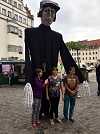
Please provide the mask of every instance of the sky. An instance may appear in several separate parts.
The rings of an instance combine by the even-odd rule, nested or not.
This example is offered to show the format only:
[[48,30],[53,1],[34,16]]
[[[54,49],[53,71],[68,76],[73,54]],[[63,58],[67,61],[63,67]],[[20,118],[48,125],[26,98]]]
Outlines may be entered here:
[[[56,31],[62,34],[64,41],[65,42],[74,41],[89,40],[93,40],[100,39],[100,0],[52,0],[55,2],[59,4],[60,8],[56,15],[56,21],[51,25],[51,29]],[[41,21],[37,16],[38,10],[39,12],[40,2],[42,0],[23,0],[24,5],[27,4],[27,5],[31,11],[31,14],[34,15],[34,27],[36,27],[40,25]]]

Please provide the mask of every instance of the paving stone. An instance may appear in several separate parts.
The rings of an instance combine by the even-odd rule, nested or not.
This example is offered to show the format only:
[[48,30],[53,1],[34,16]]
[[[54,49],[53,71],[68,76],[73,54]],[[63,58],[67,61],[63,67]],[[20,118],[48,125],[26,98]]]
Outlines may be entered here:
[[[39,128],[39,130],[35,131],[31,128],[31,118],[32,108],[30,107],[26,107],[24,106],[23,95],[23,86],[15,86],[15,84],[13,88],[7,87],[1,87],[0,90],[0,134],[100,134],[100,96],[97,96],[96,92],[97,90],[97,83],[95,82],[89,82],[91,91],[91,96],[89,97],[84,97],[83,94],[82,86],[81,84],[79,90],[78,94],[82,97],[79,99],[77,97],[76,103],[74,116],[75,120],[74,124],[73,122],[72,124],[69,120],[61,124],[55,122],[55,126],[53,128],[49,123],[49,117],[47,117],[43,116],[43,117],[41,120],[42,124],[44,125],[43,128]],[[61,100],[59,104],[59,117],[62,118],[63,116],[63,101]]]

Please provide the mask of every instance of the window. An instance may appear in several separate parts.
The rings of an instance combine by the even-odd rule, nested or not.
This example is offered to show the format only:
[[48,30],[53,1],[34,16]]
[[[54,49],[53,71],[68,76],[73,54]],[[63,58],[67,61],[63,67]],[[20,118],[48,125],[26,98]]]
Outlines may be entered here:
[[96,53],[97,55],[97,52]]
[[86,54],[87,56],[87,53]]
[[17,2],[14,1],[14,7],[18,8],[17,7]]
[[7,60],[7,58],[5,58],[1,57],[1,60]]
[[93,53],[94,55],[94,52]]
[[10,32],[14,33],[14,26],[10,26]]
[[22,37],[22,32],[19,28],[19,34],[18,32],[19,37],[23,38]]
[[8,45],[8,52],[12,52],[13,48],[12,45]]
[[8,1],[6,0],[2,0],[6,2]]
[[15,14],[15,20],[18,20],[18,15]]
[[77,54],[80,55],[80,52]]
[[22,54],[22,48],[23,47],[19,46],[19,53]]
[[8,17],[12,18],[11,17],[11,13],[12,12],[8,11]]
[[87,56],[86,59],[87,61]]
[[5,15],[6,15],[6,10],[2,8],[2,14]]
[[17,33],[18,35],[18,28],[16,26],[14,31],[16,35]]
[[84,53],[83,54],[84,56]]
[[8,3],[11,4],[12,4],[12,0],[8,0]]
[[14,26],[9,25],[7,26],[8,30],[8,33],[11,33],[9,32],[14,33]]
[[91,57],[89,57],[89,60],[91,60]]
[[26,24],[26,19],[23,18],[23,23]]
[[91,55],[91,52],[89,52],[89,55]]
[[19,21],[22,22],[22,17],[19,16]]
[[22,50],[23,51],[21,46],[12,45],[8,45],[8,52],[14,52],[18,53],[21,52],[22,54]]
[[94,57],[93,58],[94,60]]
[[83,59],[84,61],[84,58]]
[[18,4],[18,7],[21,11],[21,6],[22,5]]

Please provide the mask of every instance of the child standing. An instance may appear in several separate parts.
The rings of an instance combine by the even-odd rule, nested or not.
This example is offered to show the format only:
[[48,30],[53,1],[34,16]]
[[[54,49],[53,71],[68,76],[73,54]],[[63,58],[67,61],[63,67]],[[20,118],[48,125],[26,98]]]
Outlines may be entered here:
[[60,97],[60,87],[62,91],[62,101],[64,99],[63,88],[63,83],[61,78],[57,76],[58,72],[58,71],[57,67],[53,67],[52,71],[52,75],[48,77],[49,82],[48,83],[46,87],[46,97],[48,101],[49,99],[50,103],[50,125],[54,126],[53,115],[54,112],[55,114],[55,121],[60,122],[58,123],[62,123],[62,122],[58,117],[58,108]]
[[[77,91],[79,87],[79,82],[78,78],[75,74],[75,68],[74,67],[70,67],[69,72],[69,73],[66,77],[65,75],[64,81],[65,89],[65,93],[64,97],[65,95],[64,104],[64,111],[63,109],[64,114],[64,118],[62,120],[63,122],[67,121],[65,120],[68,119],[68,108],[69,110],[69,120],[72,122],[74,122],[74,117],[73,119],[74,112],[74,108],[76,100],[77,95]],[[69,102],[70,104],[70,110],[69,107]]]
[[33,104],[32,119],[32,125],[31,125],[34,130],[38,129],[38,126],[43,126],[39,120],[39,114],[41,106],[41,101],[43,97],[43,95],[44,89],[46,85],[48,82],[47,78],[44,82],[43,84],[43,80],[41,78],[42,74],[42,70],[40,69],[35,69],[35,72],[36,76],[34,80],[33,89]]

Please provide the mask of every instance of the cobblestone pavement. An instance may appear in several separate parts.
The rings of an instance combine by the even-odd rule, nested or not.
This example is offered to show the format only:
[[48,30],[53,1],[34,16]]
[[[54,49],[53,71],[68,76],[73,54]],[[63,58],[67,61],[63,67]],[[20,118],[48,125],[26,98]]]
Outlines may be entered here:
[[[79,98],[77,98],[74,118],[75,116],[75,121],[76,122],[72,123],[68,120],[68,121],[61,124],[57,123],[56,122],[54,127],[53,127],[49,125],[49,119],[44,117],[41,120],[44,126],[45,127],[41,128],[40,129],[35,131],[30,127],[31,123],[31,108],[24,107],[23,92],[23,87],[21,86],[15,86],[11,88],[9,86],[3,87],[0,88],[0,134],[100,134],[100,96],[97,96],[96,91],[97,93],[97,83],[95,82],[89,82],[91,91],[91,96],[89,97],[84,97],[83,95],[82,86],[81,84],[79,90],[78,95],[82,96]],[[63,116],[63,101],[60,101],[59,108],[59,117],[62,118]]]

